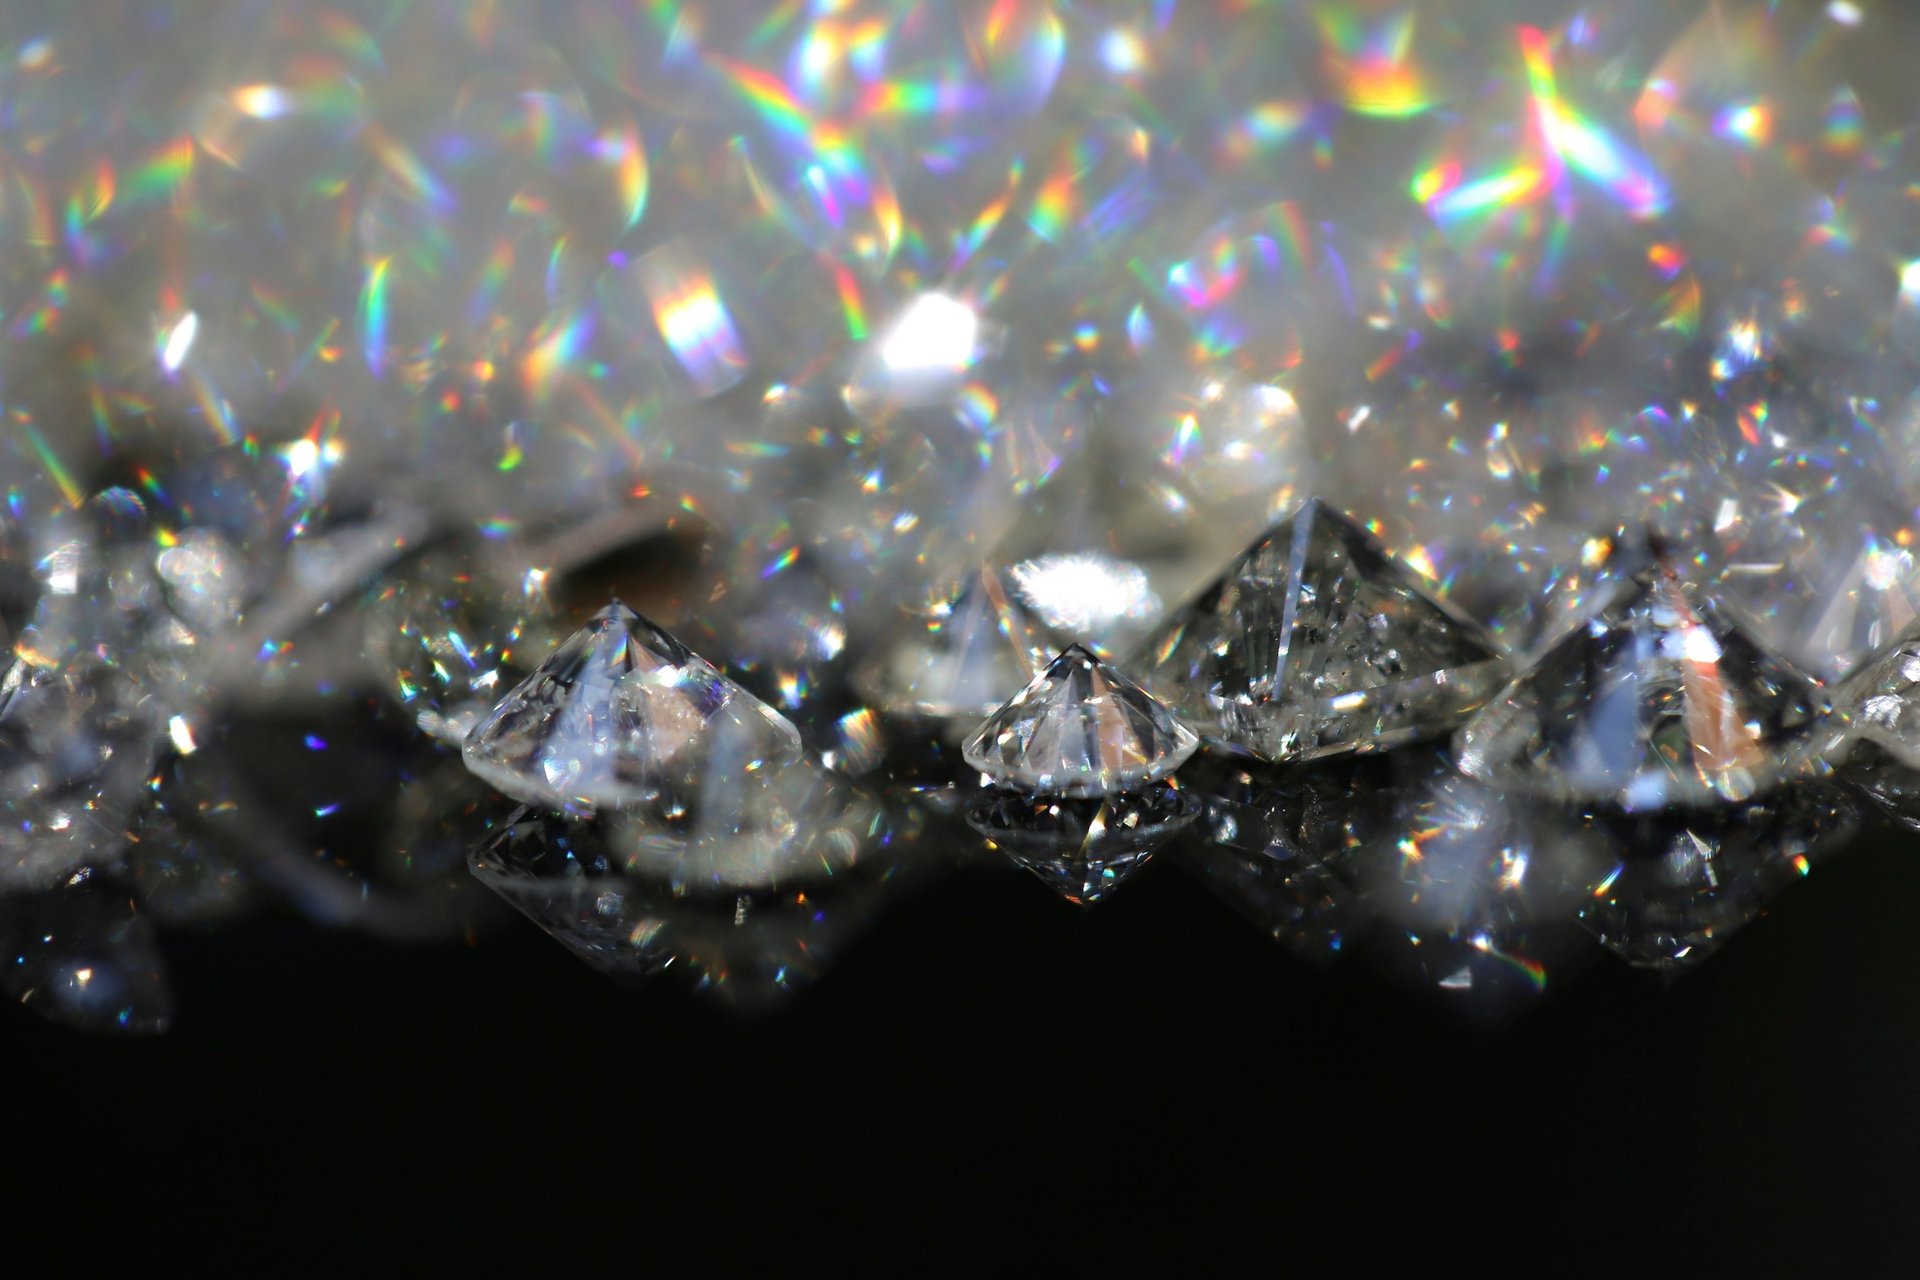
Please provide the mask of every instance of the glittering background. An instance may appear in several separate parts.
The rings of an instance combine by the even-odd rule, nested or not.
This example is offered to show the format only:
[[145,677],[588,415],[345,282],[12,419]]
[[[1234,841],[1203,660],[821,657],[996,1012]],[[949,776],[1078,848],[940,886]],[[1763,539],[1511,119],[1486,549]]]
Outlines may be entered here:
[[[787,3],[88,3],[0,13],[0,635],[71,694],[34,728],[71,746],[48,787],[99,817],[56,845],[2,843],[12,888],[68,876],[135,837],[105,902],[139,901],[137,917],[82,920],[117,940],[136,1008],[163,956],[182,995],[177,1046],[95,1058],[12,1011],[6,1028],[61,1107],[33,1148],[39,1188],[98,1185],[98,1154],[151,1136],[129,1174],[154,1200],[202,1148],[286,1175],[260,1204],[459,1223],[427,1193],[464,1156],[522,1193],[528,1168],[577,1168],[620,1112],[686,1114],[618,1145],[673,1186],[776,1188],[680,1198],[816,1228],[849,1202],[898,1207],[927,1163],[998,1170],[943,1200],[956,1220],[1033,1222],[1093,1244],[1119,1220],[1201,1202],[1261,1228],[1330,1184],[1440,1242],[1458,1242],[1481,1204],[1632,1266],[1758,1256],[1831,1268],[1895,1228],[1915,1034],[1902,999],[1908,842],[1880,825],[1671,994],[1600,969],[1494,1042],[1451,1030],[1347,969],[1310,976],[1163,863],[1085,919],[985,867],[872,903],[759,902],[751,919],[679,921],[663,903],[630,903],[678,970],[630,1001],[497,913],[461,864],[473,832],[504,815],[441,748],[611,589],[645,605],[798,726],[835,769],[920,777],[873,711],[984,691],[928,685],[917,644],[1018,603],[1050,626],[1126,651],[1274,518],[1314,494],[1351,512],[1430,587],[1526,655],[1590,596],[1623,536],[1654,527],[1697,579],[1754,613],[1770,646],[1834,677],[1915,621],[1916,417],[1915,17],[1894,3]],[[1403,766],[1388,845],[1424,870],[1392,878],[1385,919],[1456,948],[1444,963],[1401,947],[1386,960],[1444,1001],[1485,895],[1506,911],[1526,842],[1424,758]],[[806,1011],[741,1030],[664,994],[683,974],[728,1005],[802,986],[855,947]],[[1288,885],[1262,926],[1310,961],[1338,940],[1335,882]],[[1482,984],[1530,1006],[1564,954],[1542,938],[1468,955]],[[1249,1187],[1224,1171],[1233,1133],[1286,1170]],[[306,1172],[241,1121],[263,1114],[315,1156]],[[1835,1228],[1802,1253],[1784,1203]],[[477,950],[390,950],[390,941],[488,941]],[[539,1134],[509,1159],[501,1128]]]

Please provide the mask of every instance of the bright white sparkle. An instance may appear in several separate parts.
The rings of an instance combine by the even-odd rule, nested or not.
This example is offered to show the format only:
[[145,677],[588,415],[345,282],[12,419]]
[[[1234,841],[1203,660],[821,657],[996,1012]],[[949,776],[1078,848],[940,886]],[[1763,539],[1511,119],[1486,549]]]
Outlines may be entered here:
[[975,356],[980,319],[970,307],[945,295],[922,294],[906,309],[880,346],[880,357],[890,371],[897,373],[930,372],[946,369],[959,371],[971,364]]
[[164,345],[161,358],[163,367],[170,373],[176,372],[185,360],[197,336],[198,324],[197,313],[190,311],[175,324],[169,333]]

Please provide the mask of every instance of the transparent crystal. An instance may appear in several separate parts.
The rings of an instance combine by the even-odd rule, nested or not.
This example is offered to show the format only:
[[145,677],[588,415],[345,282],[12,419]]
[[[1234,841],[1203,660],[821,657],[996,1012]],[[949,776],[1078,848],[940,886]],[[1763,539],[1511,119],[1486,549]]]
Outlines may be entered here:
[[1086,906],[1102,901],[1146,865],[1155,853],[1195,821],[1201,810],[1194,798],[1170,784],[1160,782],[1139,793],[1078,800],[999,794],[970,809],[966,821],[996,850],[1041,879],[1073,905]]
[[881,649],[856,675],[856,684],[868,701],[882,711],[943,719],[984,716],[1002,703],[1009,689],[1024,685],[1046,666],[1053,649],[1046,630],[993,570],[983,565],[926,606],[903,610],[896,636],[883,640]]
[[1381,837],[1375,829],[1390,819],[1390,811],[1377,800],[1395,786],[1394,767],[1386,757],[1371,755],[1278,771],[1236,760],[1205,756],[1182,774],[1182,785],[1200,800],[1204,811],[1195,832],[1206,839],[1186,842],[1180,850],[1180,864],[1251,923],[1309,963],[1328,964],[1346,949],[1350,933],[1367,919],[1369,908],[1360,890],[1340,865],[1338,851]]
[[1147,685],[1209,737],[1275,760],[1374,749],[1447,732],[1485,701],[1507,673],[1503,659],[1477,626],[1432,600],[1354,524],[1317,501],[1309,501],[1294,516],[1271,529],[1197,599],[1169,620],[1148,647],[1143,661]]
[[1920,637],[1911,637],[1900,642],[1868,664],[1836,690],[1835,703],[1844,715],[1850,735],[1869,741],[1908,766],[1920,769]]
[[782,765],[798,759],[802,746],[793,725],[705,662],[675,638],[617,602],[560,645],[525,681],[509,692],[467,738],[462,753],[469,769],[504,793],[529,803],[584,810],[636,803],[702,786],[712,744],[725,742],[727,764],[740,768]]
[[765,759],[763,733],[745,720],[715,721],[707,730],[701,776],[648,802],[622,808],[605,818],[609,841],[627,872],[667,881],[679,889],[760,888],[814,882],[842,874],[870,853],[883,827],[881,810],[872,798],[840,776],[806,758],[784,761]]
[[514,587],[501,584],[471,555],[431,553],[390,573],[365,602],[369,648],[391,693],[412,713],[423,732],[451,745],[460,745],[505,691],[519,683],[530,669],[552,611],[538,585],[542,576]]
[[160,727],[150,702],[127,673],[93,654],[81,653],[56,666],[39,666],[22,656],[0,673],[0,828],[0,892],[51,888],[88,863],[113,855],[126,840],[127,829],[158,746]]
[[1590,823],[1608,842],[1615,859],[1612,869],[1594,886],[1580,912],[1580,920],[1607,947],[1634,966],[1673,976],[1703,959],[1740,928],[1758,918],[1778,892],[1807,875],[1815,863],[1842,846],[1858,826],[1858,810],[1837,787],[1817,785],[1784,791],[1766,801],[1702,817],[1592,818]]
[[828,881],[791,888],[758,887],[716,893],[622,872],[628,849],[603,823],[571,821],[523,807],[487,836],[468,856],[471,873],[595,969],[629,980],[680,975],[698,991],[749,1012],[778,1004],[818,978],[894,892],[912,880],[922,863],[909,853],[912,831],[904,825],[892,828],[874,856]]
[[996,784],[1051,796],[1090,797],[1137,789],[1167,777],[1196,751],[1199,740],[1166,709],[1120,671],[1077,644],[1062,652],[1020,692],[990,716],[963,747],[963,759]]
[[1822,683],[1763,648],[1737,616],[1710,597],[1695,597],[1671,569],[1659,564],[1625,580],[1597,612],[1545,653],[1462,730],[1457,744],[1461,769],[1489,785],[1561,800],[1617,805],[1628,810],[1744,801],[1808,764],[1822,745],[1816,729],[1831,705]]

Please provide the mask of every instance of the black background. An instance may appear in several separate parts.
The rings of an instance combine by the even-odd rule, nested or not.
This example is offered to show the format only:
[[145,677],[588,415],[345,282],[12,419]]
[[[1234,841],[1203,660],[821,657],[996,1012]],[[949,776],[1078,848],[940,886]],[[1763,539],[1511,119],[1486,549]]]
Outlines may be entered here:
[[748,1021],[661,987],[629,992],[586,969],[524,921],[468,948],[404,949],[278,919],[167,943],[182,1010],[172,1034],[134,1043],[79,1037],[9,1008],[0,1017],[8,1073],[5,1216],[14,1250],[74,1265],[103,1249],[182,1258],[217,1271],[243,1262],[302,1270],[383,1257],[399,1246],[441,1266],[524,1257],[547,1274],[957,1264],[979,1271],[1029,1270],[1044,1260],[1297,1270],[1304,1261],[1397,1258],[1411,1270],[1643,1274],[1909,1272],[1920,1161],[1920,841],[1876,827],[1672,988],[1608,963],[1558,986],[1541,1008],[1500,1029],[1463,1024],[1354,966],[1313,973],[1241,921],[1177,868],[1156,863],[1101,908],[1078,912],[1018,870],[969,872],[895,906],[814,991],[780,1014]]

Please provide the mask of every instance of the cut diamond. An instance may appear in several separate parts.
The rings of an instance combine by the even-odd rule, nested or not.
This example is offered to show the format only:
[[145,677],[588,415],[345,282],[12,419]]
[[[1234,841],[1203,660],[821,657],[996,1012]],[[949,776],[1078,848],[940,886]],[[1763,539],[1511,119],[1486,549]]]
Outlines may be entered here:
[[748,769],[784,764],[800,758],[801,740],[792,724],[727,678],[673,637],[623,605],[614,602],[562,644],[535,672],[507,695],[467,738],[462,753],[469,769],[506,794],[526,802],[582,811],[637,803],[698,788],[703,784],[712,745],[724,740],[730,766]]
[[1195,752],[1199,740],[1164,707],[1122,673],[1077,644],[1058,655],[1028,686],[988,718],[963,749],[963,759],[997,784],[1050,796],[1090,797],[1137,789],[1167,777]]
[[825,882],[800,888],[763,887],[702,893],[662,880],[622,873],[632,848],[604,823],[571,821],[523,807],[498,826],[467,857],[473,875],[591,966],[626,982],[684,973],[699,992],[743,1009],[766,1007],[789,997],[821,974],[851,938],[876,916],[881,905],[925,864],[909,855],[913,832],[904,824],[889,829],[880,854]]
[[967,815],[968,822],[995,849],[1048,884],[1072,904],[1086,906],[1102,901],[1147,864],[1156,851],[1186,828],[1201,812],[1196,798],[1164,782],[1137,796],[1119,795],[1079,800],[1059,800],[1000,794],[975,807]]
[[1463,730],[1458,743],[1460,768],[1485,783],[1560,800],[1614,804],[1629,810],[1747,800],[1808,763],[1822,743],[1816,727],[1831,705],[1821,682],[1759,646],[1741,621],[1708,596],[1695,600],[1671,570],[1661,565],[1628,578],[1594,615],[1548,650]]
[[1007,689],[1027,683],[1046,666],[1051,649],[1042,626],[1019,600],[1011,596],[998,573],[983,565],[928,608],[909,617],[909,630],[858,674],[855,680],[864,696],[882,711],[942,718],[985,716],[1001,703]]
[[1596,818],[1593,823],[1611,843],[1616,859],[1613,869],[1594,887],[1578,916],[1603,945],[1634,966],[1673,976],[1703,959],[1737,930],[1761,915],[1778,892],[1807,874],[1814,862],[1844,843],[1858,825],[1857,809],[1837,787],[1822,784],[1786,792],[1774,800],[1684,822],[1660,818]]
[[1369,750],[1447,732],[1487,699],[1507,673],[1503,659],[1478,626],[1428,597],[1354,523],[1312,499],[1293,516],[1273,528],[1195,601],[1172,618],[1148,648],[1147,684],[1208,735],[1271,760],[1318,757],[1344,751]]
[[1848,726],[1854,736],[1874,744],[1910,768],[1920,768],[1920,637],[1905,639],[1863,669],[1859,675],[1842,686],[1835,701],[1847,714]]

